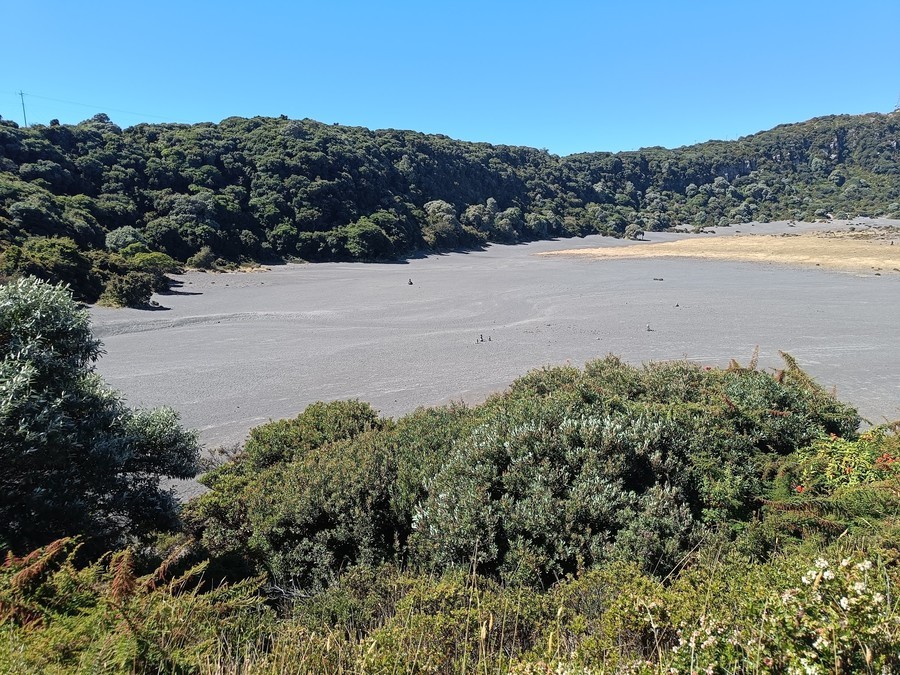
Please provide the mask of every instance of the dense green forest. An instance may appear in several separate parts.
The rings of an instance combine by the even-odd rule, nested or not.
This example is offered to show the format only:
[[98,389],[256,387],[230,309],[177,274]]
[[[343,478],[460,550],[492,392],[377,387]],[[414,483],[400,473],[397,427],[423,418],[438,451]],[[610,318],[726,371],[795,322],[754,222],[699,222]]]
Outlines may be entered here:
[[395,259],[423,251],[478,247],[483,244],[595,233],[622,235],[681,226],[691,228],[759,220],[888,215],[900,217],[900,113],[816,118],[728,142],[714,141],[678,149],[648,148],[635,152],[582,154],[559,157],[537,149],[466,142],[408,131],[372,130],[281,118],[228,118],[217,124],[142,124],[122,130],[102,114],[73,126],[54,123],[23,128],[0,119],[0,273],[67,281],[83,299],[96,300],[103,292],[112,304],[135,304],[166,285],[165,276],[186,262],[196,267],[227,266],[243,261]]
[[809,378],[789,355],[776,373],[733,362],[724,370],[679,361],[632,367],[611,355],[585,364],[532,371],[480,405],[422,408],[398,419],[384,418],[363,401],[312,404],[295,419],[269,422],[253,430],[244,448],[201,477],[209,491],[180,508],[158,487],[161,476],[191,476],[199,470],[197,441],[169,410],[131,411],[92,371],[100,347],[88,329],[87,314],[63,288],[25,277],[0,286],[0,455],[6,468],[0,479],[0,547],[8,551],[0,571],[0,672],[21,673],[891,673],[900,671],[900,437],[896,423],[859,432],[860,415]]

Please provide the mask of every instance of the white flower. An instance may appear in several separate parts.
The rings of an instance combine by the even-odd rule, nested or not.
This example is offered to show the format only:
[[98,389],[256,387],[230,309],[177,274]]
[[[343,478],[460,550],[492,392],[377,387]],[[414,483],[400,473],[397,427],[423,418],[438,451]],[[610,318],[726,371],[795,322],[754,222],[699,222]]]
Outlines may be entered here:
[[880,593],[875,593],[872,598],[872,600],[875,604],[879,604],[883,602],[884,598],[884,596]]
[[868,560],[864,560],[856,565],[856,568],[861,571],[866,571],[872,569],[872,563]]
[[822,558],[819,558],[815,560],[815,566],[820,569],[824,569],[828,567],[829,565],[828,561]]
[[822,575],[825,580],[830,580],[834,579],[835,575],[834,574],[831,570],[825,570]]
[[827,639],[821,636],[818,636],[812,645],[815,650],[819,651],[824,648],[827,648],[829,644]]
[[[810,663],[810,661],[806,658],[801,658],[800,663],[803,667],[803,672],[807,675],[816,675],[819,671],[815,664]],[[792,669],[791,672],[801,672],[795,669]]]
[[850,565],[851,564],[851,560],[849,558],[845,558],[841,561],[840,566],[842,567],[846,567]]
[[845,610],[848,610],[850,605],[848,598],[842,596],[839,602],[840,606]]
[[866,583],[859,581],[854,583],[853,583],[852,587],[857,594],[861,594],[866,588]]
[[808,585],[812,583],[816,576],[815,570],[811,570],[804,574],[801,580],[803,584]]

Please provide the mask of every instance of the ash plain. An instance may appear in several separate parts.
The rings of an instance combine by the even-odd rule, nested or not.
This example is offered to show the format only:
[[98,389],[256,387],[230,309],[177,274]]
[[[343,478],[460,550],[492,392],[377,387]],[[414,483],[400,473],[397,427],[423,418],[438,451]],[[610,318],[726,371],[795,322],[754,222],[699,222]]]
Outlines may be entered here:
[[[612,352],[632,364],[685,358],[710,366],[725,366],[732,357],[745,364],[758,345],[760,368],[781,368],[780,349],[791,354],[817,381],[857,408],[872,424],[900,418],[900,277],[760,263],[669,258],[595,260],[534,254],[578,248],[645,245],[692,235],[648,232],[648,242],[632,242],[595,236],[511,245],[493,245],[482,251],[427,256],[396,264],[325,263],[279,265],[263,272],[221,274],[189,272],[176,278],[180,285],[173,294],[155,296],[158,310],[90,308],[94,332],[106,349],[96,371],[134,407],[173,406],[208,448],[240,445],[251,428],[271,419],[293,417],[312,401],[354,398],[369,402],[384,415],[398,417],[418,407],[460,401],[476,404],[533,368],[568,363],[579,365]],[[785,232],[786,223],[754,224],[758,233]],[[731,235],[733,228],[717,230],[712,236]]]

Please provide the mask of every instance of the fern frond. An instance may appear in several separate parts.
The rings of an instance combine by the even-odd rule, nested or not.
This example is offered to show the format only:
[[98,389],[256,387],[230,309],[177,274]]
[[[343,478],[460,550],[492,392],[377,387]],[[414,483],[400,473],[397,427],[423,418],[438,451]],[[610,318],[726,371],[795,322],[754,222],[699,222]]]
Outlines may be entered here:
[[204,560],[190,568],[181,575],[177,577],[168,583],[168,589],[170,593],[175,594],[183,591],[191,580],[196,578],[199,584],[199,578],[205,571],[209,564],[209,560]]
[[747,369],[753,371],[757,370],[758,366],[759,352],[759,345],[756,345],[754,349],[749,363]]
[[164,581],[168,574],[171,567],[184,557],[190,546],[190,542],[178,547],[167,556],[159,565],[155,571],[143,578],[143,583],[145,590],[150,591],[154,590]]
[[134,562],[133,555],[130,549],[125,550],[115,555],[110,566],[113,576],[110,586],[110,592],[113,599],[119,602],[133,595],[136,587],[136,577],[134,573]]
[[66,548],[72,540],[71,538],[63,538],[55,541],[42,548],[32,552],[20,562],[26,567],[12,577],[11,582],[12,587],[19,591],[23,591],[44,575],[54,561]]

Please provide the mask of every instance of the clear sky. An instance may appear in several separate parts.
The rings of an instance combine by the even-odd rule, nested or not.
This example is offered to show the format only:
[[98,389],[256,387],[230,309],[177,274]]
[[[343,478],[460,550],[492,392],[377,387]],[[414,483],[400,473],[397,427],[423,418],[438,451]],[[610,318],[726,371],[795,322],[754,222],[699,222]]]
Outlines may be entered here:
[[22,123],[21,89],[29,123],[73,123],[104,111],[123,128],[142,121],[216,122],[228,116],[280,115],[375,128],[412,129],[467,140],[539,147],[558,154],[597,150],[616,151],[656,145],[674,147],[710,139],[728,139],[820,115],[890,111],[900,102],[900,52],[896,45],[900,0],[812,1],[728,0],[504,1],[254,1],[159,0],[155,2],[46,0],[0,0],[3,33],[0,75],[0,116]]

